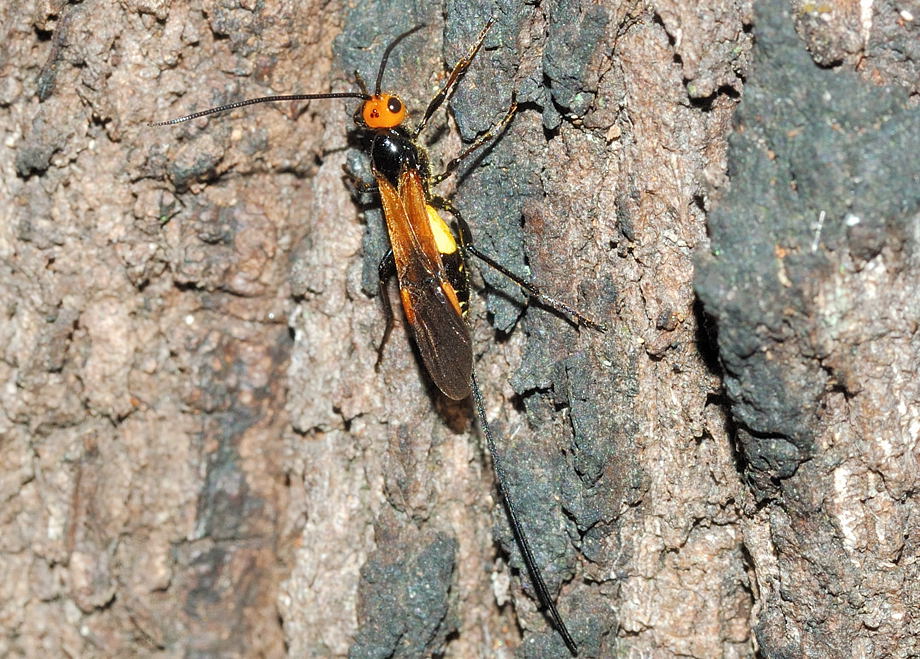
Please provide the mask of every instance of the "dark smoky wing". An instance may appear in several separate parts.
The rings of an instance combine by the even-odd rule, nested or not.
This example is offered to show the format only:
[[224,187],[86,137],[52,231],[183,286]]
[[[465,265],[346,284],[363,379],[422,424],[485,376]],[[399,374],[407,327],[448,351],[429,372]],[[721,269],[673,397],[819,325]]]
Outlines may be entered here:
[[410,284],[403,289],[413,312],[407,314],[417,345],[429,374],[436,385],[446,396],[454,400],[466,399],[471,393],[472,347],[468,327],[465,321],[457,312],[436,280],[429,285],[416,285]]

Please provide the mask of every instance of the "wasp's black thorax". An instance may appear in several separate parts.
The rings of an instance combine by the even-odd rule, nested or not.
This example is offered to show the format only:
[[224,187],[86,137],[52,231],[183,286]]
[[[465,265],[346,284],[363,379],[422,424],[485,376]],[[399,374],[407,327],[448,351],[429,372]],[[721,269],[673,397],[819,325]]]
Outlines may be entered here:
[[412,142],[407,132],[401,128],[393,128],[377,132],[373,138],[371,148],[371,164],[375,175],[381,176],[391,183],[394,187],[398,187],[398,181],[401,172],[407,169],[418,169],[424,182],[429,179],[429,168],[427,156],[422,149]]

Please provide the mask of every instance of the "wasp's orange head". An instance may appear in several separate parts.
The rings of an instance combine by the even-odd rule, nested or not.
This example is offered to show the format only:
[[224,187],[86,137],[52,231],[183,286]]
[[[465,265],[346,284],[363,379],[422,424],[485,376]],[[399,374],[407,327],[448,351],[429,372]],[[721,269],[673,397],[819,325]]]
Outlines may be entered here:
[[364,123],[371,129],[385,128],[393,128],[401,124],[405,118],[406,112],[404,103],[395,95],[382,93],[374,95],[364,102],[361,113]]

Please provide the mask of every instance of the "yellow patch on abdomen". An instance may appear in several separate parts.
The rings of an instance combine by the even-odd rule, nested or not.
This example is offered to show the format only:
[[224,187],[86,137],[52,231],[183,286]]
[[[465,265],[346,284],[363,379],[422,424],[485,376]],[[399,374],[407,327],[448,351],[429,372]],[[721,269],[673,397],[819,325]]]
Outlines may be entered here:
[[426,206],[430,225],[437,249],[442,254],[451,254],[457,251],[457,244],[455,239],[448,226],[438,213],[436,209],[429,205]]

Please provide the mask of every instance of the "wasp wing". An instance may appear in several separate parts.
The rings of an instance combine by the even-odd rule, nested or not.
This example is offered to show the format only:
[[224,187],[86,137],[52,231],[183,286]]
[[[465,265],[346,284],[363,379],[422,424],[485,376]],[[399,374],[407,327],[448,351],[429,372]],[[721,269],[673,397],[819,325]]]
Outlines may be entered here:
[[467,324],[461,315],[456,312],[448,296],[439,285],[401,284],[400,291],[404,309],[420,353],[431,378],[444,395],[454,400],[466,399],[471,393],[472,347]]
[[394,258],[403,308],[427,371],[438,388],[450,399],[461,400],[469,396],[471,390],[472,348],[468,327],[463,317],[456,292],[447,277],[430,224],[422,180],[418,171],[410,169],[400,175],[398,189],[382,176],[377,180]]

